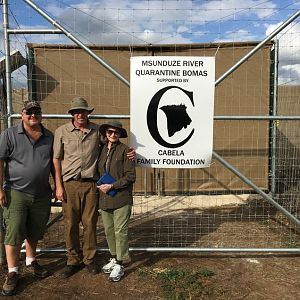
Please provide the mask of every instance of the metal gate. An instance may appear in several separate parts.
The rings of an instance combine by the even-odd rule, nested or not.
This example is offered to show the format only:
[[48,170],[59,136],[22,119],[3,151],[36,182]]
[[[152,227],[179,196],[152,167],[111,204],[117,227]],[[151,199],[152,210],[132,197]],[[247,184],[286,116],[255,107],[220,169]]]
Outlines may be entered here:
[[[235,115],[214,115],[215,123],[222,121],[224,125],[224,133],[230,134],[229,128],[233,127],[245,132],[245,139],[254,139],[254,145],[258,138],[256,134],[261,125],[268,129],[267,136],[267,166],[260,166],[267,169],[267,186],[261,187],[254,176],[247,176],[226,158],[226,152],[221,149],[213,151],[214,160],[211,168],[222,165],[226,173],[232,174],[232,180],[238,180],[242,186],[241,190],[223,186],[223,190],[202,188],[194,191],[190,189],[192,183],[199,183],[202,179],[188,170],[177,170],[174,175],[166,170],[156,170],[151,173],[145,170],[140,170],[140,183],[136,189],[134,211],[131,223],[131,250],[159,251],[248,252],[300,252],[300,246],[298,230],[300,225],[299,214],[299,149],[298,124],[300,119],[299,112],[299,90],[296,86],[278,85],[278,53],[280,49],[280,40],[276,39],[272,47],[272,51],[269,90],[270,94],[269,111],[266,115],[245,114]],[[8,1],[3,0],[3,25],[5,49],[5,81],[7,102],[3,126],[11,126],[20,115],[13,112],[13,93],[11,81],[12,57],[9,35],[42,34],[63,34],[121,82],[122,86],[130,87],[129,81],[96,52],[92,47],[88,47],[69,30],[30,0],[23,1],[56,28],[50,29],[13,29],[9,27]],[[215,83],[216,89],[252,58],[267,44],[276,37],[300,16],[299,10],[263,40],[253,45],[250,50],[218,77]],[[53,213],[49,223],[49,229],[44,240],[41,244],[41,252],[63,251],[63,225],[59,205],[53,203]],[[127,114],[105,115],[91,115],[91,118],[99,120],[114,118],[128,120],[131,116]],[[57,113],[49,114],[42,115],[45,120],[59,120],[57,124],[71,116]],[[100,220],[98,241],[100,250],[107,249]],[[258,158],[260,149],[250,149],[249,163]],[[163,186],[174,181],[178,186],[171,193],[167,193]],[[151,45],[151,51],[163,51],[169,46]],[[210,173],[208,178],[217,182],[222,180],[222,174],[216,174],[214,179]],[[37,84],[32,76],[28,87],[32,95],[33,89],[32,84]],[[228,137],[233,140],[230,152],[239,151],[234,145],[234,137]],[[155,193],[148,193],[148,184],[153,184]],[[246,160],[240,165],[247,165]],[[133,45],[127,47],[132,51]],[[253,127],[253,122],[258,123]],[[192,46],[188,50],[192,52]],[[246,89],[250,88],[247,84]]]

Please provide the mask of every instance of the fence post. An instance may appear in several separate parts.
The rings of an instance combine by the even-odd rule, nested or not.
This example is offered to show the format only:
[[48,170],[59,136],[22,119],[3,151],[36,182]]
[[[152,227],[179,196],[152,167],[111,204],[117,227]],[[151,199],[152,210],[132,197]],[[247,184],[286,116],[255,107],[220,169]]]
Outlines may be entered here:
[[[8,31],[9,27],[8,6],[8,0],[3,0],[2,3],[3,27],[4,40],[5,56],[5,73],[6,99],[4,96],[3,100],[6,100],[7,110],[4,116],[3,122],[4,124],[4,129],[11,125],[10,120],[11,122],[10,116],[12,113],[12,99],[11,76],[10,53],[10,44]],[[6,261],[5,257],[4,238],[5,232],[3,224],[3,210],[4,209],[0,208],[0,264],[2,265]]]

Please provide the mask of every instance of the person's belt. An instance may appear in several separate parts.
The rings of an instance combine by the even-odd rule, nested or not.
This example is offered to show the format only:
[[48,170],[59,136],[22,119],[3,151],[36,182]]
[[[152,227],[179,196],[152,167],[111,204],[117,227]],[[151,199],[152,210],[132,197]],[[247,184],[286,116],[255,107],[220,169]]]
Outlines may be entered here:
[[96,181],[90,178],[72,178],[69,180],[72,180],[80,182],[94,182]]

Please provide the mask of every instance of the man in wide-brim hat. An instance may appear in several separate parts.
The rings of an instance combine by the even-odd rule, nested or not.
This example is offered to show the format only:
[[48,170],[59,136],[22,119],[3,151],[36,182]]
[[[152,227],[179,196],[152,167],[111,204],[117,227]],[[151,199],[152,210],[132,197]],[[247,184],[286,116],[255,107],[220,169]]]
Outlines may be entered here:
[[88,271],[92,274],[97,274],[98,270],[94,260],[96,253],[96,226],[98,218],[98,202],[95,182],[98,178],[98,174],[96,170],[97,160],[101,149],[99,125],[93,123],[88,120],[88,116],[93,110],[83,97],[76,97],[71,102],[70,108],[68,111],[73,117],[72,121],[65,124],[56,129],[54,138],[53,157],[56,179],[57,180],[55,194],[57,199],[62,201],[65,224],[65,235],[67,255],[67,265],[61,274],[63,278],[69,277],[81,269],[81,264],[79,230],[80,221],[84,227],[83,234],[83,261]]

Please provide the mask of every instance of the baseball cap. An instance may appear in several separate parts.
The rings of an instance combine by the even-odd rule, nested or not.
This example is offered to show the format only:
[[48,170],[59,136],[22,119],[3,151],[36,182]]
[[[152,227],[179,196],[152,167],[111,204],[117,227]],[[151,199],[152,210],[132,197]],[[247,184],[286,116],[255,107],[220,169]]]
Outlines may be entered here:
[[29,110],[33,108],[36,108],[41,110],[41,108],[40,104],[36,101],[26,101],[24,104],[24,110],[28,111]]

